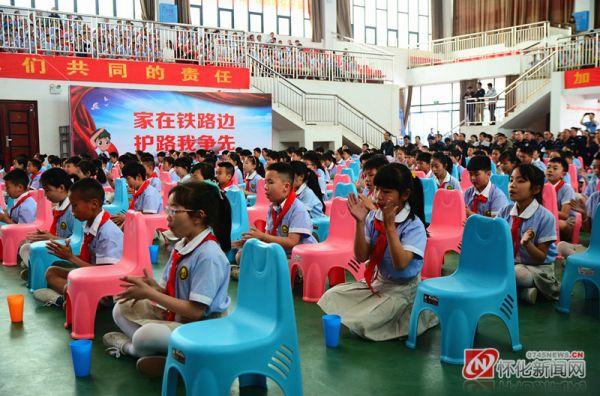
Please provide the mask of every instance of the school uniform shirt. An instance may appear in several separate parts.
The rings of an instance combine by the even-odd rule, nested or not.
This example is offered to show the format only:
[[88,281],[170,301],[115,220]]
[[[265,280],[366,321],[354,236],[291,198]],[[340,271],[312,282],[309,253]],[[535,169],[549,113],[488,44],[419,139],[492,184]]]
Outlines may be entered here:
[[[563,205],[569,203],[576,198],[574,190],[570,184],[564,183],[562,187],[556,192],[557,196],[557,200],[558,210],[559,212],[561,210]],[[570,210],[569,214],[570,218],[575,216],[575,211]],[[557,184],[553,184],[553,187],[556,187]]]
[[97,265],[106,264],[114,264],[121,260],[123,252],[123,233],[119,227],[111,220],[109,220],[101,226],[100,225],[104,212],[102,210],[96,217],[90,226],[86,223],[83,230],[85,234],[91,234],[94,236],[89,245],[91,260],[91,264]]
[[[28,197],[17,207],[13,206],[13,208],[9,211],[9,215],[11,219],[14,223],[21,224],[33,223],[36,219],[37,203],[32,197]],[[14,205],[24,196],[27,192],[15,199],[14,200]]]
[[189,174],[186,175],[180,179],[180,183],[183,183],[189,181],[191,179],[191,175]]
[[594,217],[594,216],[599,204],[600,204],[600,192],[596,191],[590,195],[586,203],[587,215],[592,221]]
[[[541,243],[552,242],[548,250],[544,264],[550,264],[556,259],[557,253],[555,241],[557,240],[556,229],[556,223],[554,215],[535,200],[519,215],[518,216],[516,204],[512,203],[501,209],[497,216],[504,219],[509,223],[509,227],[512,226],[513,216],[517,216],[523,219],[519,232],[519,238],[521,239],[523,235],[527,230],[531,229],[536,233],[532,243],[537,245]],[[515,263],[535,265],[525,248],[519,244],[519,251],[515,258]]]
[[446,176],[442,182],[441,183],[435,175],[431,175],[437,185],[438,189],[442,189],[457,190],[461,191],[461,189],[460,182],[455,178],[448,172],[446,172]]
[[538,159],[533,161],[532,164],[544,172],[546,171],[546,166],[543,161],[542,161]]
[[56,236],[64,239],[72,237],[75,218],[72,212],[72,209],[68,196],[55,210],[61,211],[65,210],[65,213],[57,219],[56,232]]
[[109,161],[106,166],[106,172],[108,172],[106,173],[111,172],[111,171],[114,165],[111,161]]
[[170,174],[171,180],[174,184],[175,183],[180,181],[180,177],[177,174],[173,168],[168,171],[169,175]]
[[[396,225],[396,232],[404,249],[413,253],[413,257],[408,266],[403,270],[398,270],[394,268],[388,244],[379,267],[379,273],[382,278],[400,283],[405,283],[409,281],[419,274],[423,264],[423,260],[427,239],[426,230],[421,220],[416,216],[412,220],[408,218],[410,211],[410,205],[406,202],[404,208],[397,214],[395,219]],[[372,249],[375,247],[376,240],[379,235],[374,226],[375,219],[383,221],[382,211],[379,209],[369,213],[365,221],[365,236]]]
[[259,176],[255,170],[253,173],[248,176],[245,180],[247,190],[253,193],[257,193],[257,188],[259,180],[261,180],[262,179],[260,175]]
[[30,175],[32,176],[29,185],[29,189],[34,190],[36,190],[40,188],[40,181],[42,173],[42,170],[35,175],[36,176]]
[[311,218],[323,217],[324,216],[322,203],[315,194],[313,190],[307,187],[306,183],[303,183],[296,192],[296,198],[300,200],[303,203]]
[[[205,312],[205,316],[226,311],[231,302],[227,292],[230,274],[230,265],[227,258],[216,241],[209,240],[201,244],[204,239],[212,230],[210,228],[205,230],[188,242],[181,240],[175,244],[174,248],[181,256],[178,265],[175,292],[175,297],[183,300],[194,301],[205,305],[209,307]],[[172,263],[172,254],[164,269],[160,283],[161,287],[166,287]],[[174,320],[181,321],[181,317],[177,314]]]
[[594,175],[593,175],[586,187],[583,194],[589,197],[598,190],[598,178]]
[[[308,211],[305,207],[301,200],[296,198],[294,201],[280,223],[277,230],[276,235],[280,237],[286,237],[291,233],[301,234],[300,243],[302,244],[315,243],[317,242],[312,235],[312,222]],[[274,210],[276,216],[281,212],[285,204],[285,199],[279,207],[273,204],[269,206],[267,214],[266,227],[267,232],[271,231],[273,227],[272,214]],[[291,253],[291,251],[287,251],[286,253]]]
[[505,194],[492,183],[489,181],[486,187],[479,193],[474,186],[469,187],[464,194],[464,201],[469,210],[473,210],[473,202],[476,196],[480,195],[486,198],[488,202],[483,202],[479,201],[477,207],[477,213],[486,216],[496,216],[499,211],[509,203]]
[[149,184],[144,190],[140,196],[135,200],[134,210],[144,213],[153,214],[161,213],[163,210],[163,199],[161,194],[156,188]]
[[150,186],[154,187],[159,193],[162,189],[162,183],[159,177],[152,177],[148,180],[150,180]]
[[235,175],[236,181],[238,184],[243,182],[244,179],[243,174],[239,168],[237,167],[235,167]]

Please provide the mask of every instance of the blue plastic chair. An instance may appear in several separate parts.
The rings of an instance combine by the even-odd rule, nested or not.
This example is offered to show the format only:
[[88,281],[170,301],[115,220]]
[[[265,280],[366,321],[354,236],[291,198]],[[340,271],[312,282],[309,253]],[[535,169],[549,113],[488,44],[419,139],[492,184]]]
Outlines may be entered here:
[[585,287],[585,299],[597,299],[600,293],[600,213],[596,207],[595,215],[593,221],[589,247],[586,251],[568,256],[566,262],[562,280],[559,300],[556,306],[557,311],[567,314],[570,312],[571,293],[575,283],[581,281]]
[[491,170],[492,174],[497,174],[497,169],[496,165],[492,160],[491,163]]
[[316,235],[318,242],[324,242],[327,238],[330,226],[330,219],[327,215],[315,218],[310,218],[313,226],[313,235]]
[[360,161],[351,161],[349,165],[349,166],[354,172],[354,173],[358,179],[359,174],[360,176],[361,170],[360,165]]
[[352,168],[344,168],[341,173],[344,174],[346,174],[350,176],[352,182],[355,183],[357,180],[358,176],[354,171]]
[[115,180],[115,189],[114,198],[112,203],[103,205],[103,209],[113,215],[120,213],[126,213],[129,207],[129,202],[128,197],[127,186],[126,182],[124,178],[120,178]]
[[422,184],[424,195],[424,206],[425,220],[428,225],[431,221],[432,214],[434,197],[437,190],[437,186],[433,178],[419,178]]
[[175,395],[178,375],[182,376],[188,395],[228,395],[233,381],[239,376],[240,387],[259,386],[266,388],[266,376],[275,381],[287,396],[302,396],[302,384],[296,325],[288,264],[285,252],[280,245],[263,243],[253,238],[244,245],[240,270],[236,310],[227,317],[184,324],[171,333],[163,380],[162,395]]
[[457,270],[450,276],[426,279],[418,287],[411,315],[409,334],[406,345],[411,348],[415,348],[419,316],[423,310],[430,310],[439,317],[441,328],[441,361],[453,364],[464,364],[464,350],[472,347],[478,323],[483,315],[490,314],[498,316],[508,328],[511,338],[513,351],[521,351],[518,323],[518,311],[512,242],[508,224],[504,219],[498,218],[493,219],[478,215],[472,215],[466,222],[462,242],[462,252]]
[[455,178],[455,179],[460,181],[460,176],[458,172],[458,168],[456,164],[453,164],[452,170],[451,172],[451,176]]
[[250,207],[254,206],[256,202],[256,194],[250,194],[246,196],[247,202],[247,206]]
[[[31,244],[30,249],[29,272],[29,288],[31,292],[41,288],[46,288],[47,284],[45,276],[47,270],[54,262],[62,260],[60,258],[50,253],[46,246],[49,241],[39,241]],[[70,239],[70,245],[74,254],[79,255],[83,239],[83,228],[84,222],[76,220],[74,220],[73,233]],[[65,240],[57,240],[56,242],[64,244]]]
[[507,199],[510,200],[508,189],[509,181],[509,176],[507,175],[502,175],[492,174],[490,180],[491,182],[505,194]]
[[338,183],[335,189],[332,197],[336,197],[347,198],[349,194],[353,194],[358,195],[356,187],[353,183]]
[[[242,234],[249,232],[249,220],[247,210],[247,204],[244,192],[238,188],[231,188],[226,192],[226,196],[230,203],[232,220],[231,227],[231,241],[242,240]],[[226,253],[230,262],[235,262],[235,254],[236,250],[233,249]]]

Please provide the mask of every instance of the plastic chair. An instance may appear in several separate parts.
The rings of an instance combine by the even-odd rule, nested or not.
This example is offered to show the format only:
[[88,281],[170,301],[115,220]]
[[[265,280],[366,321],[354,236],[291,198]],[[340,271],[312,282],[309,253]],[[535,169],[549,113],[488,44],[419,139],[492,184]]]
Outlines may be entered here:
[[357,181],[358,177],[358,176],[354,171],[352,168],[344,168],[341,172],[341,174],[349,175],[351,179],[351,182],[354,183]]
[[426,176],[425,172],[421,171],[413,171],[414,176],[420,178],[426,178]]
[[296,271],[300,269],[303,276],[303,300],[309,302],[317,302],[324,293],[325,278],[329,277],[331,286],[345,281],[345,270],[351,273],[356,280],[362,279],[364,275],[364,266],[354,260],[353,244],[355,228],[355,221],[348,208],[346,199],[334,198],[331,213],[331,222],[329,236],[325,242],[314,244],[303,244],[295,246],[292,251],[290,263],[293,283]]
[[583,223],[581,213],[576,212],[575,215],[575,223],[574,223],[571,241],[574,244],[579,244],[580,231],[581,231]]
[[310,218],[313,226],[313,234],[319,242],[323,242],[326,240],[329,233],[330,223],[330,217],[326,216],[323,216],[315,218]]
[[256,194],[249,194],[246,196],[247,206],[249,207],[253,207],[256,202]]
[[114,181],[115,179],[115,181],[120,178],[121,178],[121,173],[120,168],[119,166],[115,164],[111,170],[111,175]]
[[249,218],[248,216],[246,199],[243,191],[237,188],[232,188],[226,192],[226,196],[230,203],[231,209],[231,240],[236,241],[241,239],[243,233],[247,233],[249,230]]
[[4,196],[5,190],[5,185],[4,183],[0,183],[0,209],[5,210],[6,210],[6,204]]
[[170,181],[162,181],[162,187],[161,191],[160,191],[163,198],[163,206],[166,207],[168,206],[169,196],[170,193],[173,187],[177,186],[177,182],[173,182],[169,180]]
[[168,229],[167,215],[163,212],[164,213],[152,214],[143,214],[143,219],[145,224],[147,241],[147,247],[153,244],[155,233],[157,231],[162,231]]
[[432,178],[421,178],[420,180],[422,184],[424,195],[424,208],[425,220],[428,225],[431,221],[432,213],[434,197],[436,193],[437,189],[435,182]]
[[463,229],[463,225],[466,219],[466,209],[464,203],[464,197],[462,192],[457,190],[439,190],[435,195],[432,214],[431,223],[428,228],[429,235],[424,255],[423,266],[421,273],[422,279],[437,277],[441,276],[441,270],[444,259],[444,256],[447,251],[453,251],[460,252],[459,245],[462,238]]
[[559,300],[556,306],[557,310],[568,315],[570,311],[571,295],[575,283],[580,281],[583,283],[585,291],[585,299],[597,299],[600,293],[600,214],[597,208],[593,221],[589,247],[584,252],[573,254],[567,257],[562,280]]
[[569,164],[569,169],[568,171],[570,179],[570,182],[572,186],[576,193],[579,192],[578,180],[577,173],[577,169],[576,165],[572,163],[573,164]]
[[159,174],[159,178],[162,184],[164,185],[164,183],[171,183],[172,181],[171,174],[168,172],[164,171],[160,171]]
[[[40,241],[34,242],[30,245],[29,274],[29,289],[32,292],[38,289],[47,287],[47,283],[45,275],[48,268],[55,262],[61,260],[60,258],[50,253],[47,247],[47,243],[50,241]],[[74,220],[73,233],[70,239],[70,245],[72,250],[75,255],[79,255],[83,238],[83,232],[84,222],[76,220]],[[56,240],[60,243],[64,243],[64,240]]]
[[252,207],[248,207],[247,210],[249,224],[254,224],[258,220],[266,220],[266,218],[270,202],[266,197],[264,186],[264,179],[259,179],[257,186],[256,203]]
[[103,205],[103,209],[113,215],[126,212],[128,210],[129,206],[127,187],[125,179],[120,178],[115,180],[115,194],[112,203]]
[[555,189],[553,185],[549,183],[545,183],[542,193],[542,198],[543,206],[547,209],[553,214],[555,218],[557,239],[555,243],[558,244],[560,240],[559,221],[558,214],[557,195]]
[[357,178],[361,174],[360,161],[351,161],[349,165],[349,169],[350,167],[354,172]]
[[461,175],[459,175],[458,170],[458,168],[456,164],[453,164],[451,174],[451,176],[460,181],[461,179]]
[[28,224],[9,224],[3,225],[0,229],[2,241],[2,257],[4,266],[13,266],[17,265],[17,257],[20,244],[25,240],[27,235],[39,229],[44,231],[49,229],[53,220],[51,204],[45,197],[43,189],[31,192],[31,195],[37,202],[36,220],[32,223]]
[[147,269],[148,273],[152,273],[144,219],[142,213],[131,211],[127,211],[124,227],[123,252],[123,258],[116,264],[78,268],[70,272],[68,276],[68,282],[65,329],[71,326],[71,337],[77,339],[94,339],[94,326],[96,311],[100,299],[106,296],[114,296],[122,291],[120,278],[126,276],[143,276],[143,270]]
[[507,199],[510,200],[508,189],[509,181],[509,176],[507,175],[502,175],[492,174],[490,180],[493,184],[505,194]]
[[285,252],[281,246],[274,244],[266,244],[254,239],[245,243],[240,270],[237,304],[236,310],[226,317],[190,323],[177,328],[171,333],[162,386],[162,396],[175,396],[179,374],[183,378],[187,395],[228,395],[233,381],[239,376],[240,388],[248,386],[258,386],[266,388],[266,377],[273,379],[288,396],[302,396],[301,368],[293,301]]
[[[353,183],[337,183],[333,193],[333,198],[339,197],[340,198],[347,198],[351,194],[358,195],[356,187]],[[331,211],[331,207],[333,202],[333,199],[325,202],[325,213],[330,215]]]
[[460,180],[460,183],[462,191],[466,191],[468,188],[472,186],[469,173],[467,169],[464,169],[462,172]]
[[478,215],[473,215],[467,220],[462,244],[462,252],[457,270],[450,276],[429,279],[419,283],[411,314],[409,334],[406,344],[409,348],[415,348],[416,342],[418,319],[423,310],[430,310],[439,317],[441,328],[441,362],[461,365],[464,361],[464,350],[473,347],[473,341],[479,320],[483,315],[490,314],[498,316],[505,324],[510,334],[513,352],[521,350],[518,323],[518,312],[512,243],[508,223],[502,218],[488,218]]

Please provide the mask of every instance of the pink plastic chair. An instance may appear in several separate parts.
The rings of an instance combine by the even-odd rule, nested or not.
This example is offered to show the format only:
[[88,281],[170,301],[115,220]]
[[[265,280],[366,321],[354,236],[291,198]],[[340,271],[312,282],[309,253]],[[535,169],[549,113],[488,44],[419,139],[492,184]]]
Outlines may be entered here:
[[578,180],[577,175],[577,168],[575,164],[569,164],[569,172],[570,182],[575,192],[579,192]]
[[121,177],[121,173],[120,168],[119,166],[115,164],[111,170],[111,175],[113,179],[114,180],[115,180]]
[[28,234],[34,232],[38,229],[43,230],[48,230],[52,223],[52,208],[51,204],[45,197],[43,189],[32,192],[32,197],[37,201],[37,207],[36,220],[30,224],[10,224],[2,226],[0,230],[2,241],[2,257],[4,266],[15,266],[17,263],[17,258],[19,246],[26,238]]
[[94,266],[75,269],[69,273],[68,278],[66,317],[65,328],[71,327],[71,337],[78,339],[94,339],[94,326],[96,311],[100,299],[106,296],[114,296],[122,291],[120,278],[126,276],[142,276],[144,269],[152,273],[146,235],[145,221],[141,213],[129,211],[126,216],[124,228],[123,257],[118,263],[111,265]]
[[547,165],[548,165],[550,158],[547,157],[543,159],[544,164]]
[[331,183],[327,186],[327,190],[335,190],[335,186],[339,183],[351,183],[351,179],[349,175],[343,174],[336,174],[333,179],[333,183]]
[[292,249],[290,264],[292,284],[293,284],[297,269],[301,270],[303,277],[303,300],[307,302],[317,302],[324,293],[325,280],[328,276],[331,286],[345,281],[345,270],[351,273],[354,278],[358,280],[364,277],[364,265],[353,260],[354,256],[353,245],[355,226],[355,221],[347,206],[347,200],[343,198],[335,198],[332,207],[329,235],[324,243],[298,245]]
[[441,276],[441,270],[444,259],[444,256],[447,251],[453,251],[460,252],[459,245],[462,239],[463,230],[466,219],[466,210],[462,191],[454,190],[447,190],[439,189],[434,196],[431,222],[428,228],[429,236],[426,247],[423,267],[421,273],[422,279],[432,278]]
[[103,188],[106,194],[107,193],[114,193],[114,189],[110,186],[104,186]]
[[160,170],[159,177],[159,178],[163,186],[164,186],[165,183],[170,183],[173,181],[169,172],[161,171]]
[[157,214],[143,214],[144,221],[148,239],[148,246],[153,244],[154,237],[155,231],[162,231],[168,229],[167,216],[165,212]]
[[470,179],[469,171],[466,169],[464,169],[461,174],[460,184],[461,186],[462,191],[466,191],[468,188],[472,186]]
[[0,183],[0,207],[2,210],[6,210],[6,204],[4,196],[5,189],[5,185],[4,183]]
[[415,176],[415,177],[422,178],[426,178],[426,176],[425,172],[421,171],[415,171],[413,172]]
[[264,187],[264,179],[259,179],[257,186],[256,203],[251,207],[247,208],[249,223],[254,225],[257,220],[266,220],[266,218],[270,202],[266,197]]
[[580,233],[582,226],[582,216],[581,214],[576,212],[575,217],[575,222],[573,227],[572,238],[572,243],[575,244],[579,244],[579,239]]
[[176,182],[172,182],[170,178],[169,181],[162,181],[162,186],[161,191],[160,191],[163,198],[163,206],[166,207],[168,206],[168,202],[169,194],[173,187],[174,187],[178,184]]
[[558,213],[557,196],[554,186],[550,183],[546,183],[543,189],[542,196],[543,206],[547,209],[554,215],[556,224],[556,229],[557,237],[556,244],[558,244],[560,240],[559,223]]

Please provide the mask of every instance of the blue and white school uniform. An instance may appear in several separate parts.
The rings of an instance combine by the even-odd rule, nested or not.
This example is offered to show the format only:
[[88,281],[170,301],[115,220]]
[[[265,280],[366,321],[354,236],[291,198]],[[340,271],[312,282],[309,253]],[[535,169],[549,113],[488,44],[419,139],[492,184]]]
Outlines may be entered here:
[[600,192],[598,191],[597,191],[591,194],[586,202],[587,215],[590,219],[592,222],[597,208],[600,203]]
[[159,193],[162,189],[162,183],[159,177],[150,177],[149,180],[150,181],[150,185],[156,189]]
[[[342,323],[359,336],[376,341],[395,339],[406,336],[408,332],[412,307],[420,277],[427,237],[425,228],[419,217],[409,218],[410,208],[407,202],[396,218],[396,232],[404,249],[413,253],[413,257],[406,269],[398,270],[394,268],[388,245],[386,249],[372,284],[374,294],[368,287],[365,281],[351,282],[338,285],[330,289],[323,295],[318,304],[327,314],[339,314],[342,318]],[[382,221],[382,210],[369,212],[365,222],[365,237],[372,252],[379,234],[374,228],[375,219]],[[438,323],[437,318],[430,312],[426,311],[420,316],[418,328],[419,334]]]
[[237,167],[235,167],[235,175],[236,181],[238,184],[242,183],[244,179],[243,174],[239,168]]
[[545,173],[547,167],[546,166],[542,160],[538,159],[532,162],[532,165],[535,166],[541,170]]
[[68,196],[55,210],[62,211],[66,211],[57,220],[56,232],[56,236],[59,238],[66,239],[71,237],[73,233],[75,218],[73,214],[71,205]]
[[21,199],[28,193],[26,192],[14,200],[15,204],[9,212],[9,216],[14,223],[21,224],[33,223],[36,219],[37,207],[37,202],[30,196],[25,199],[20,205],[16,206],[20,199]]
[[156,188],[149,184],[135,201],[134,206],[134,210],[144,213],[151,214],[155,214],[162,213],[163,209],[163,198],[160,192]]
[[[301,244],[317,243],[316,239],[312,235],[312,231],[313,227],[309,213],[302,202],[296,198],[279,224],[276,233],[277,236],[282,237],[287,237],[290,233],[301,234],[300,243]],[[280,214],[285,204],[285,199],[279,206],[272,204],[268,208],[266,224],[266,230],[269,234],[273,228],[272,214],[274,210],[276,216]],[[291,251],[290,250],[285,253],[290,255]]]
[[322,203],[315,194],[312,189],[308,188],[304,182],[296,192],[296,197],[302,202],[309,213],[310,218],[316,218],[325,216],[323,212],[323,205]]
[[123,252],[123,233],[119,227],[113,222],[109,220],[101,226],[99,226],[105,211],[101,211],[89,227],[87,223],[84,226],[84,234],[91,234],[94,236],[89,245],[91,259],[90,263],[95,265],[114,264],[121,260]]
[[189,181],[191,179],[191,175],[189,174],[185,175],[185,176],[181,178],[179,182],[182,183]]
[[432,176],[438,188],[438,189],[442,189],[455,190],[461,191],[461,189],[460,182],[455,178],[448,172],[446,172],[446,175],[443,181],[441,183],[435,175]]
[[245,180],[246,186],[246,190],[252,193],[256,194],[257,192],[258,182],[263,178],[255,171],[254,170]]
[[[533,277],[534,283],[536,288],[547,297],[553,299],[558,299],[560,288],[560,284],[555,280],[553,263],[557,256],[557,250],[556,246],[557,234],[556,221],[554,215],[548,210],[537,202],[537,200],[533,200],[531,204],[519,215],[516,204],[510,204],[505,207],[498,213],[498,217],[503,218],[512,226],[513,218],[517,216],[523,219],[519,231],[519,246],[518,251],[515,257],[515,265],[519,265],[528,270]],[[520,240],[525,232],[531,228],[535,235],[533,241],[534,245],[551,242],[544,263],[540,264],[534,263],[526,249],[520,244]]]
[[42,173],[41,171],[35,175],[31,175],[31,180],[30,180],[28,188],[32,190],[36,190],[42,187],[40,181]]
[[111,172],[114,165],[111,161],[109,161],[106,166],[106,171],[107,173]]
[[[557,196],[557,201],[558,211],[561,211],[563,205],[568,204],[576,198],[574,190],[570,184],[564,183],[562,187],[556,192]],[[575,211],[570,210],[569,217],[575,217]],[[557,187],[555,186],[559,183],[553,185],[553,187]]]
[[589,197],[595,192],[598,191],[598,178],[594,175],[593,175],[586,187],[583,193],[585,195]]
[[499,211],[509,203],[505,194],[490,181],[484,189],[479,193],[474,186],[469,187],[464,194],[464,203],[472,212],[474,207],[473,202],[476,196],[480,195],[486,198],[487,202],[483,202],[479,201],[477,204],[477,213],[485,216],[492,217],[496,216]]
[[168,171],[169,175],[170,174],[171,180],[174,184],[175,183],[180,181],[180,177],[177,174],[173,168]]

